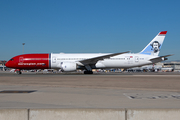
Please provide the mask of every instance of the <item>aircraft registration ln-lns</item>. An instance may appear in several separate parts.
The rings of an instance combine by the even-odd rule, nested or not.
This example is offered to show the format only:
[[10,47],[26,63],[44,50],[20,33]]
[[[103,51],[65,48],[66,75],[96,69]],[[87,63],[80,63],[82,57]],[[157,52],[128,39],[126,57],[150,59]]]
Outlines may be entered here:
[[167,31],[163,31],[159,33],[158,34],[141,52],[134,54],[128,52],[130,51],[118,53],[113,53],[99,54],[101,53],[95,54],[67,54],[61,53],[57,54],[53,53],[45,54],[24,54],[16,56],[12,58],[5,64],[7,68],[12,68],[17,69],[17,73],[21,75],[21,70],[36,69],[60,69],[64,72],[70,72],[75,71],[79,69],[84,70],[84,74],[93,74],[92,69],[102,69],[121,68],[125,69],[129,68],[138,67],[146,65],[152,64],[166,60],[168,56],[172,56],[170,55],[158,56],[159,53],[163,43]]

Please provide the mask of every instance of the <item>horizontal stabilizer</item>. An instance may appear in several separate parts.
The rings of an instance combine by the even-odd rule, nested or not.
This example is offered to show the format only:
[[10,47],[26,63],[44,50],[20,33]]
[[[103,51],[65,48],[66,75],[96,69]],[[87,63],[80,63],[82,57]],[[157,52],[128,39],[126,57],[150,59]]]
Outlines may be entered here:
[[161,61],[167,60],[166,56],[167,57],[174,55],[175,54],[171,54],[169,55],[161,56],[154,58],[150,59],[150,61],[162,60]]

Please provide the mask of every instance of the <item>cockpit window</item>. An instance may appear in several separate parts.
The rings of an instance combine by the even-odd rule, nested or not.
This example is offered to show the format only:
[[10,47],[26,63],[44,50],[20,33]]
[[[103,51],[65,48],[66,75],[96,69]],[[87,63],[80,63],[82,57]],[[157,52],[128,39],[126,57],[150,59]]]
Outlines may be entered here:
[[10,61],[13,61],[15,59],[10,59]]

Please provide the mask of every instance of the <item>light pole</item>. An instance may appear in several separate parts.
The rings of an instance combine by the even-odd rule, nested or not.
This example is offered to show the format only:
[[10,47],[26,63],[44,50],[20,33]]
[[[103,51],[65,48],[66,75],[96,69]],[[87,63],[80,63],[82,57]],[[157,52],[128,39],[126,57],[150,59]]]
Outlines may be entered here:
[[25,43],[22,43],[23,47],[23,55],[24,53],[24,47]]

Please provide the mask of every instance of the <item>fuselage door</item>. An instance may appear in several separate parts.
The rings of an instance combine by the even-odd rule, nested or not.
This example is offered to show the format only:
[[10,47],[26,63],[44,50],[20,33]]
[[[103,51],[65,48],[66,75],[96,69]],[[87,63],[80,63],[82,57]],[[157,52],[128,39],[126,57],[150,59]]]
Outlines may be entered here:
[[52,63],[56,63],[56,57],[54,55],[52,58]]
[[23,57],[19,57],[19,62],[21,63],[25,62],[24,61]]
[[135,56],[135,62],[139,62],[139,56]]

